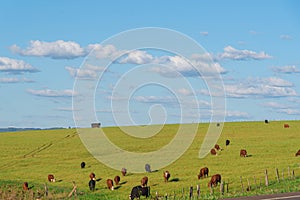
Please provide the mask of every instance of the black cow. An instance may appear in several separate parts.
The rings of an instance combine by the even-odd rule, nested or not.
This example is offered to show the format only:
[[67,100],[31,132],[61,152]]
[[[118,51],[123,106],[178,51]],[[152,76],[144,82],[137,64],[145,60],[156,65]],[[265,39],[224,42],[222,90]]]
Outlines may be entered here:
[[142,196],[145,196],[147,199],[150,195],[150,187],[148,187],[136,186],[132,188],[130,198],[132,200],[136,198],[139,199],[141,195]]
[[149,173],[151,172],[151,168],[149,164],[146,164],[145,167],[146,172],[150,172]]
[[89,181],[89,187],[91,191],[94,191],[95,189],[96,181],[92,179]]
[[226,141],[226,145],[227,147],[230,143],[230,140],[227,139]]
[[82,169],[85,168],[85,164],[86,166],[85,162],[81,162],[81,167]]

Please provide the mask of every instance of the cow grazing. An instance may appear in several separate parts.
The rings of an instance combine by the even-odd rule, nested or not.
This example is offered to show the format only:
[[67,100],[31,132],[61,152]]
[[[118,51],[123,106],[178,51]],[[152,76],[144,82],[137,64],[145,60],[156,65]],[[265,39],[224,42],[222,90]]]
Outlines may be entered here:
[[113,190],[114,190],[113,181],[114,180],[108,179],[106,181],[108,189]]
[[219,151],[220,150],[222,150],[220,146],[217,144],[215,144],[214,148]]
[[148,181],[148,177],[146,176],[141,179],[141,183],[142,187],[148,186],[147,185]]
[[227,139],[226,141],[226,145],[227,147],[230,143],[230,140]]
[[266,118],[265,123],[266,124],[270,123],[269,122]]
[[284,128],[289,128],[290,127],[289,124],[284,124]]
[[81,162],[81,165],[80,165],[82,169],[85,168],[86,163],[85,162]]
[[28,183],[29,182],[24,182],[22,187],[24,191],[25,190],[29,190]]
[[203,168],[202,169],[201,167],[200,172],[198,176],[198,180],[199,179],[203,177],[206,178],[204,177],[208,177],[209,169],[206,167]]
[[89,185],[90,191],[94,191],[95,189],[96,181],[92,179],[89,181]]
[[146,172],[150,172],[149,173],[151,172],[151,168],[149,164],[146,164],[145,167]]
[[211,149],[210,153],[213,155],[216,155],[217,153],[215,149],[213,149],[215,148]]
[[295,155],[295,156],[299,156],[300,154],[300,148]]
[[136,187],[133,187],[131,191],[130,198],[132,200],[136,199],[134,198],[140,199],[140,196],[145,196],[147,199],[150,195],[150,187],[134,186]]
[[122,168],[121,172],[124,177],[127,173],[127,169],[126,168]]
[[247,157],[247,151],[245,149],[241,149],[240,152],[240,156],[243,157]]
[[89,176],[91,180],[96,180],[95,175],[95,173],[92,172],[92,174],[91,172]]
[[215,187],[219,184],[217,183],[221,183],[221,175],[220,174],[216,174],[212,176],[211,179],[208,184],[208,187],[212,187],[213,186]]
[[170,177],[170,175],[169,171],[165,171],[163,174],[164,180],[165,182],[169,182],[168,181]]
[[48,177],[48,181],[51,182],[55,182],[55,178],[53,174],[49,174]]
[[116,185],[119,185],[120,181],[120,176],[115,176],[114,179]]

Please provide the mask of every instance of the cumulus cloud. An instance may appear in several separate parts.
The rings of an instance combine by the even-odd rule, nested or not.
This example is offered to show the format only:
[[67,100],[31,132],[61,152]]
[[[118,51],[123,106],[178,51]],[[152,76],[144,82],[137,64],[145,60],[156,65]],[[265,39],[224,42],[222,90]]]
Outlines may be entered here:
[[34,82],[33,80],[25,78],[21,78],[11,77],[8,78],[4,77],[5,78],[0,78],[0,83],[30,83]]
[[274,72],[288,74],[296,73],[300,73],[300,70],[298,69],[297,68],[295,65],[288,65],[286,66],[272,67],[272,69]]
[[218,55],[217,58],[217,59],[221,60],[224,59],[241,60],[258,60],[269,59],[273,57],[264,52],[257,52],[249,50],[238,50],[231,46],[227,46],[224,48],[224,52]]
[[283,108],[285,109],[279,109],[278,112],[283,113],[290,115],[299,115],[300,114],[300,110],[288,108]]
[[133,98],[135,99],[133,100],[135,100],[141,103],[160,104],[172,104],[177,103],[177,101],[174,97],[168,96],[137,96]]
[[72,96],[77,94],[72,91],[74,90],[68,90],[70,89],[64,90],[52,90],[48,89],[38,90],[28,89],[27,92],[33,95],[43,97],[72,97]]
[[34,73],[32,72],[37,72],[40,71],[36,68],[27,63],[22,60],[10,59],[12,58],[4,57],[0,57],[0,72],[5,72],[15,74],[23,73],[27,72]]
[[83,79],[88,80],[92,80],[96,79],[99,75],[99,72],[103,72],[105,69],[104,67],[91,65],[87,64],[84,68],[76,68],[68,66],[66,67],[65,68],[73,78]]
[[207,31],[203,31],[199,33],[204,36],[208,36],[209,33]]
[[282,109],[285,108],[283,109],[287,108],[287,104],[281,104],[277,102],[271,101],[269,102],[268,102],[261,104],[265,107],[266,107],[274,109],[280,109],[278,108]]
[[281,36],[280,34],[280,39],[285,40],[291,40],[294,38],[291,36],[286,34],[282,34]]
[[242,119],[249,118],[249,114],[247,112],[235,111],[226,111],[226,117],[231,118]]
[[126,56],[120,59],[119,63],[124,63],[139,64],[143,64],[152,63],[154,59],[154,57],[150,54],[149,54],[145,51],[136,50],[136,51],[129,52]]

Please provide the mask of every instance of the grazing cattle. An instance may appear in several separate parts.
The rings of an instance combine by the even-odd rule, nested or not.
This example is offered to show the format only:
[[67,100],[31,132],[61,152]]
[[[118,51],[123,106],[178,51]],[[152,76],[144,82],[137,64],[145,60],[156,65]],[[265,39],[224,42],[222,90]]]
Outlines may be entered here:
[[295,155],[295,156],[299,156],[300,154],[300,148]]
[[92,179],[89,181],[89,187],[91,191],[94,191],[95,189],[96,181]]
[[81,162],[81,167],[82,169],[85,168],[85,164],[86,166],[85,162]]
[[122,168],[121,172],[123,176],[125,176],[127,172],[127,169],[126,168]]
[[55,179],[53,174],[49,174],[48,177],[48,181],[51,182],[55,182]]
[[151,172],[151,168],[149,164],[146,164],[145,167],[146,172],[150,172],[149,173]]
[[226,141],[226,145],[227,147],[230,143],[230,140],[227,139]]
[[290,127],[289,124],[284,124],[284,128],[289,128]]
[[247,157],[247,151],[245,149],[241,149],[240,152],[240,156],[243,157]]
[[217,144],[215,144],[214,148],[219,151],[220,150],[221,150],[220,146]]
[[133,187],[131,191],[130,198],[131,200],[136,199],[134,198],[140,199],[140,196],[145,196],[147,199],[150,195],[150,187],[134,186],[136,187]]
[[89,176],[91,180],[96,180],[95,175],[96,174],[92,172]]
[[113,181],[114,180],[108,179],[106,181],[108,189],[113,190],[114,190]]
[[266,119],[265,122],[267,124],[270,122]]
[[202,169],[201,167],[200,172],[198,176],[198,180],[199,179],[203,177],[206,178],[204,177],[208,177],[209,169],[206,167],[203,168]]
[[221,183],[221,175],[220,174],[216,174],[212,176],[211,179],[208,184],[208,187],[212,187],[212,186],[216,187],[218,183]]
[[146,176],[141,179],[141,184],[143,187],[147,186],[148,181],[148,177]]
[[24,182],[22,188],[23,186],[23,190],[29,190],[28,183],[29,182]]
[[169,178],[170,178],[170,174],[169,171],[165,171],[163,174],[164,177],[164,181],[167,182],[168,182]]
[[217,153],[215,149],[213,149],[215,148],[211,149],[210,153],[213,155],[216,155]]
[[116,185],[119,185],[120,180],[120,176],[115,176],[114,179]]

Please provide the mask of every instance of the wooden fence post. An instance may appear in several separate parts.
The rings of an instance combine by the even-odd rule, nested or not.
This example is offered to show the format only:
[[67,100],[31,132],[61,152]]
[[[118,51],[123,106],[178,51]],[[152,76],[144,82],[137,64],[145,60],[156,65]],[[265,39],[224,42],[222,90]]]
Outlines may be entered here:
[[257,186],[256,177],[254,176],[255,189],[257,189]]
[[292,178],[295,179],[295,173],[293,169],[292,172]]
[[45,191],[45,195],[48,196],[48,190],[47,183],[45,183],[44,187]]
[[201,198],[200,197],[200,185],[197,185],[197,199]]
[[189,198],[191,199],[193,196],[193,186],[190,187]]
[[229,180],[226,184],[226,193],[229,193]]
[[73,194],[73,192],[75,196],[77,196],[77,192],[76,189],[77,187],[74,180],[73,183],[73,188],[71,192],[69,193],[68,197],[71,197]]
[[280,182],[279,175],[278,168],[276,168],[276,177],[278,182]]
[[284,180],[284,168],[282,171],[282,180]]
[[244,189],[242,180],[242,176],[240,176],[240,181],[242,189],[242,192],[244,192]]
[[290,167],[288,165],[288,178],[291,179],[290,171]]
[[223,196],[224,194],[224,181],[222,181],[220,185],[220,192]]
[[269,183],[268,176],[267,168],[265,171],[265,184],[268,188]]
[[247,191],[251,191],[251,187],[249,179],[247,177],[247,185],[248,183]]

